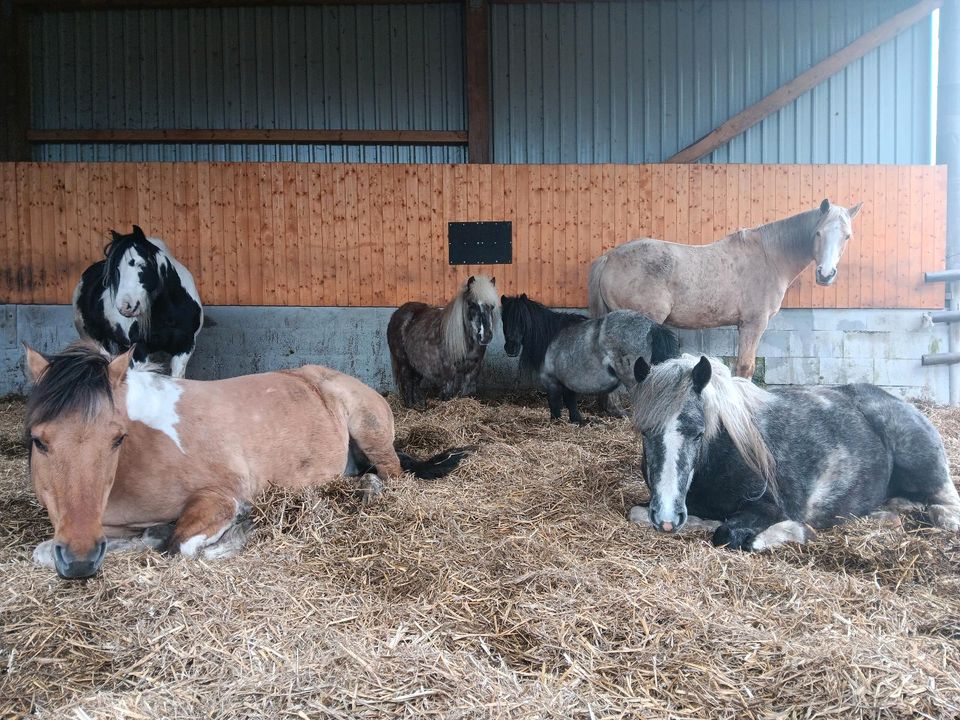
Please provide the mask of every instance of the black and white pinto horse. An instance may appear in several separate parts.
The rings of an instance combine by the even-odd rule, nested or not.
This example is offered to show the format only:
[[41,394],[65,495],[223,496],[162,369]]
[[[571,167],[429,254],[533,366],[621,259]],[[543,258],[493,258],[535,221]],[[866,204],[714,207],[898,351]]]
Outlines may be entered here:
[[577,313],[554,311],[522,294],[518,297],[501,297],[501,303],[506,355],[513,357],[520,356],[520,369],[537,373],[546,391],[552,419],[559,420],[565,404],[571,423],[584,424],[584,419],[577,406],[577,394],[598,394],[611,392],[622,384],[630,389],[635,384],[633,369],[636,360],[642,356],[655,364],[679,354],[677,338],[673,332],[636,311],[618,310],[593,320]]
[[913,406],[870,384],[763,389],[742,378],[733,378],[721,360],[686,355],[651,369],[642,358],[635,365],[634,424],[643,437],[645,478],[652,494],[649,509],[638,505],[629,512],[632,522],[650,522],[659,531],[676,532],[689,520],[712,520],[714,545],[758,552],[789,541],[804,542],[815,528],[830,527],[847,518],[925,508],[932,524],[953,531],[960,531],[960,497],[952,482],[942,440],[930,421]]
[[146,237],[139,226],[134,226],[132,234],[122,235],[112,231],[112,240],[104,250],[105,258],[88,267],[74,291],[73,300],[76,328],[81,337],[90,338],[112,355],[122,354],[135,344],[134,361],[143,362],[158,353],[170,354],[171,375],[182,379],[195,346],[196,337],[203,325],[203,310],[192,274],[174,258],[161,239]]

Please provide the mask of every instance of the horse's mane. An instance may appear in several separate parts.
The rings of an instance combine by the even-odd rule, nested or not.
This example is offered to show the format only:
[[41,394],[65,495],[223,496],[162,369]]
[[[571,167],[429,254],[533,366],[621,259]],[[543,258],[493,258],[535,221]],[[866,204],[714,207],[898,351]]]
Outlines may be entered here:
[[500,300],[494,283],[487,276],[471,276],[443,309],[441,322],[444,347],[450,359],[463,359],[467,353],[467,335],[468,331],[467,308],[470,302],[494,307],[494,322],[499,313]]
[[76,341],[61,352],[45,358],[49,363],[37,379],[26,403],[25,433],[28,438],[32,428],[37,424],[51,421],[61,416],[79,412],[86,420],[95,417],[101,409],[102,402],[113,402],[112,390],[108,372],[111,357],[90,341]]
[[[705,429],[704,437],[708,443],[724,428],[748,466],[762,477],[775,497],[779,497],[776,481],[776,463],[757,425],[755,416],[760,407],[771,400],[773,396],[747,379],[732,376],[726,365],[717,358],[709,358],[712,371],[710,380],[700,393],[704,407]],[[661,426],[679,413],[693,389],[692,370],[700,358],[685,353],[680,357],[654,366],[645,380],[636,387],[634,402],[634,423],[636,428],[642,431]]]
[[522,294],[518,297],[504,297],[502,313],[504,325],[519,325],[523,338],[519,364],[522,369],[536,371],[542,367],[548,346],[560,330],[569,325],[588,320],[587,316],[577,313],[554,311]]

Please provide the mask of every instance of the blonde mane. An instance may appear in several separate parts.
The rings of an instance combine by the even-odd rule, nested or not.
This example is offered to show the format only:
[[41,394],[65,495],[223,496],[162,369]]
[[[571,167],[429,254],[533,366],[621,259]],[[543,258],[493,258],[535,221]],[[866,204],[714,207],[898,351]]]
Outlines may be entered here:
[[[724,428],[747,465],[762,477],[776,499],[779,493],[776,481],[776,463],[755,420],[755,416],[761,407],[774,397],[745,378],[733,377],[725,364],[718,359],[710,357],[711,378],[701,393],[704,409],[705,428],[704,437],[709,443]],[[691,371],[700,358],[689,354],[654,366],[645,380],[636,387],[634,398],[634,425],[640,431],[661,427],[680,412],[693,387]]]
[[441,324],[444,348],[449,358],[456,361],[467,356],[469,325],[467,314],[468,303],[472,301],[479,304],[493,307],[494,326],[499,316],[500,304],[499,296],[494,282],[486,276],[472,276],[472,283],[469,279],[461,287],[457,293],[443,309]]

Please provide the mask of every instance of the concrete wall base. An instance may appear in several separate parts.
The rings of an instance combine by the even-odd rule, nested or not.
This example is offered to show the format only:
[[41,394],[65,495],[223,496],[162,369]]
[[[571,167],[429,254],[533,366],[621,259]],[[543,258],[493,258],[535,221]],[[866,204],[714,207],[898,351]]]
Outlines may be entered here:
[[[919,397],[945,404],[949,399],[947,366],[922,367],[920,356],[947,348],[947,329],[930,324],[922,310],[786,309],[776,316],[762,339],[758,355],[762,359],[765,383],[773,385],[873,382],[905,397]],[[188,369],[188,378],[213,379],[315,363],[326,365],[358,377],[380,391],[393,389],[385,330],[393,308],[279,307],[212,306],[205,311],[217,325],[201,331],[196,352]],[[0,395],[24,392],[21,341],[43,352],[55,352],[76,338],[71,307],[54,305],[8,305],[0,308]],[[736,355],[737,330],[733,328],[679,332],[683,351],[729,357]],[[504,356],[502,335],[497,337],[488,353],[480,388],[505,389],[523,387],[514,359]]]

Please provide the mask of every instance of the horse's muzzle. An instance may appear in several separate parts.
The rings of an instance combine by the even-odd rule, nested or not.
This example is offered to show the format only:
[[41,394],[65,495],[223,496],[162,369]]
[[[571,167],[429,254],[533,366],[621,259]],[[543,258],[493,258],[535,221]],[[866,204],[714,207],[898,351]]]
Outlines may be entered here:
[[835,267],[829,275],[822,275],[820,267],[817,267],[815,271],[815,278],[818,285],[825,286],[831,285],[835,280],[837,276],[837,270]]
[[668,534],[677,532],[685,525],[687,518],[687,513],[684,511],[679,512],[675,517],[669,518],[661,518],[656,511],[651,508],[650,513],[650,521],[654,528],[659,532],[668,533]]
[[133,318],[138,317],[140,313],[141,303],[138,301],[136,305],[131,308],[128,304],[118,309],[121,314],[125,317],[129,318]]
[[106,550],[106,541],[102,538],[86,556],[79,557],[73,554],[67,545],[56,542],[53,553],[56,570],[59,576],[64,579],[81,579],[93,576],[99,569],[102,564]]

